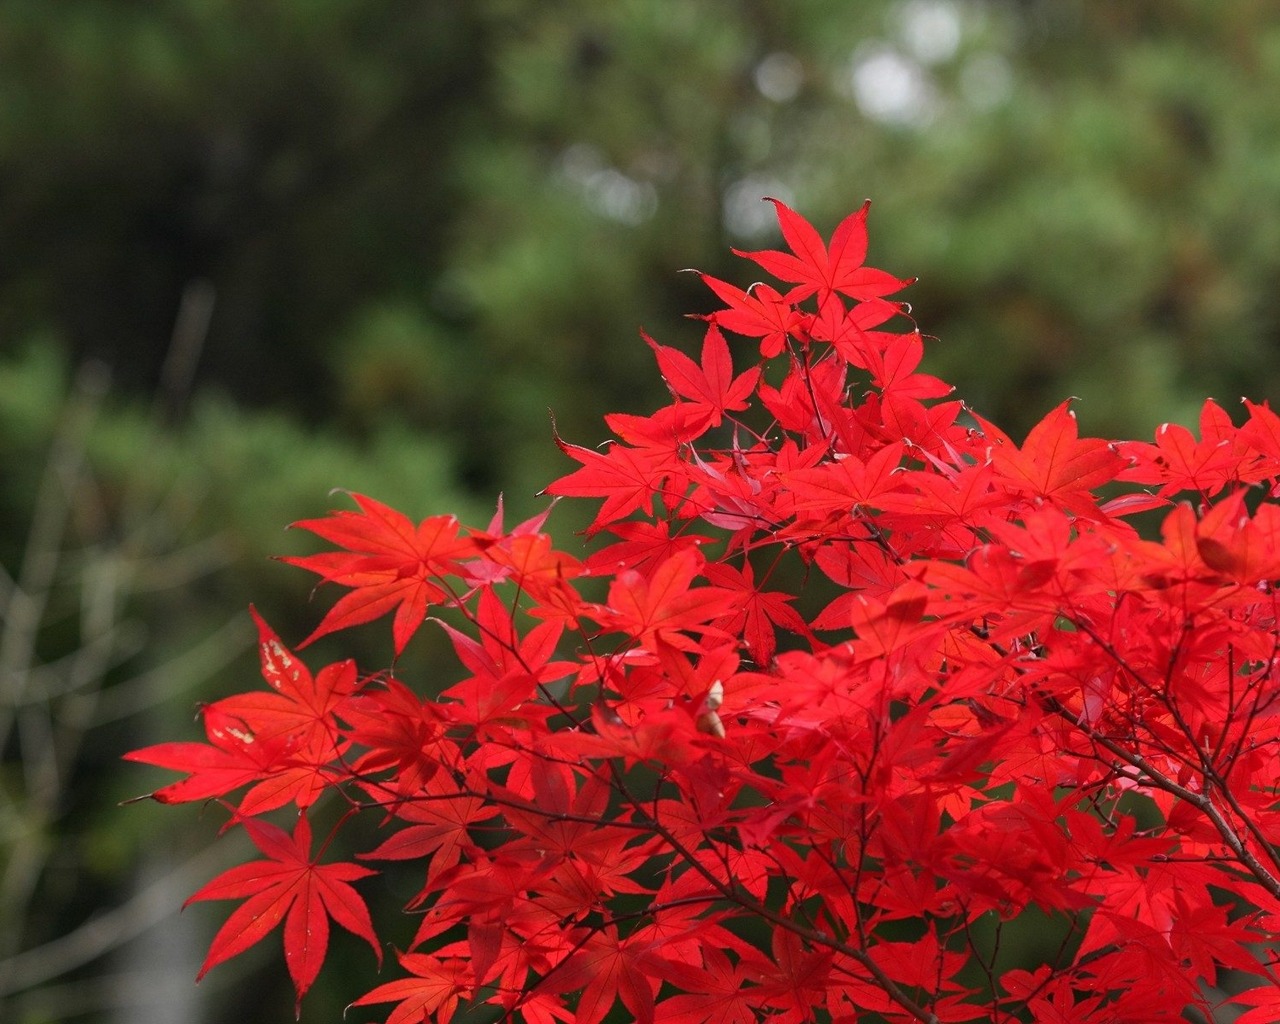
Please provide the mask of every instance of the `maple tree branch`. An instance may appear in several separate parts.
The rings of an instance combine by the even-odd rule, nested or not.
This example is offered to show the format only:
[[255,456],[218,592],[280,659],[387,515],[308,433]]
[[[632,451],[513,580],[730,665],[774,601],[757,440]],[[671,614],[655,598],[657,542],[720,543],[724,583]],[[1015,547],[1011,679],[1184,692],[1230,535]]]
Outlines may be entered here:
[[937,1016],[923,1007],[890,978],[865,949],[851,945],[819,930],[798,923],[761,902],[737,884],[723,882],[710,872],[659,820],[653,819],[654,828],[688,865],[700,874],[728,901],[814,945],[844,954],[862,965],[891,999],[924,1024],[940,1024]]
[[[1246,812],[1239,802],[1233,790],[1214,770],[1213,774],[1214,788],[1221,793],[1230,808],[1274,866],[1280,869],[1280,863],[1275,844],[1265,836],[1254,817]],[[1276,881],[1277,891],[1280,891],[1280,877],[1268,870],[1267,877]],[[1246,861],[1252,873],[1257,874],[1257,869]],[[1262,863],[1258,862],[1259,869]]]
[[1084,733],[1093,742],[1104,748],[1116,758],[1141,772],[1144,778],[1138,780],[1177,797],[1195,807],[1207,817],[1226,845],[1258,882],[1276,899],[1280,899],[1280,878],[1271,872],[1250,850],[1208,795],[1191,790],[1171,779],[1147,760],[1144,756],[1129,749],[1080,721],[1055,698],[1048,698],[1051,709]]
[[[1193,805],[1207,817],[1227,845],[1247,869],[1272,896],[1280,899],[1280,876],[1268,869],[1247,845],[1206,792],[1196,792],[1176,783],[1139,754],[1127,750],[1091,727],[1086,727],[1089,737],[1143,772],[1162,789]],[[1185,624],[1168,662],[1165,691],[1157,691],[1148,684],[1144,684],[1167,708],[1190,745],[1198,754],[1199,770],[1203,778],[1219,791],[1240,822],[1274,866],[1280,869],[1280,856],[1250,815],[1242,808],[1227,782],[1196,744],[1193,732],[1173,700],[1169,686],[1177,655],[1190,631],[1190,619]],[[1076,622],[1105,653],[1141,683],[1142,678],[1115,649],[1085,621]],[[1190,764],[1183,755],[1164,744],[1166,753],[1185,764]]]

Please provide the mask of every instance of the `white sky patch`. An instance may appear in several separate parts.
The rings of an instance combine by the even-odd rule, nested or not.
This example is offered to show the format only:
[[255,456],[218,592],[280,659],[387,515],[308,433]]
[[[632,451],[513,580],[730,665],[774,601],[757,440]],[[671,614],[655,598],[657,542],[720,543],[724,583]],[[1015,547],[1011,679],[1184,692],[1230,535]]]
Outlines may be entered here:
[[579,193],[588,207],[596,213],[614,221],[634,226],[651,218],[656,211],[658,202],[656,188],[649,182],[636,180],[606,162],[598,149],[585,143],[569,146],[561,155],[558,168],[558,175]]
[[853,55],[850,73],[850,83],[854,100],[865,116],[882,123],[916,126],[927,124],[932,118],[938,105],[936,90],[929,76],[920,63],[889,44],[877,41],[859,47]]
[[791,54],[783,52],[773,52],[764,57],[755,67],[753,75],[755,86],[762,95],[773,102],[786,103],[796,98],[803,84],[804,75],[802,63]]
[[925,65],[941,64],[953,58],[959,49],[962,37],[962,20],[958,5],[952,0],[910,0],[900,6],[898,13],[899,29],[904,46],[916,60]]
[[790,189],[778,180],[755,176],[751,176],[732,182],[724,191],[722,202],[722,217],[727,230],[735,236],[746,239],[764,236],[776,230],[777,218],[773,205],[763,201],[766,197],[776,198],[790,206],[794,201]]

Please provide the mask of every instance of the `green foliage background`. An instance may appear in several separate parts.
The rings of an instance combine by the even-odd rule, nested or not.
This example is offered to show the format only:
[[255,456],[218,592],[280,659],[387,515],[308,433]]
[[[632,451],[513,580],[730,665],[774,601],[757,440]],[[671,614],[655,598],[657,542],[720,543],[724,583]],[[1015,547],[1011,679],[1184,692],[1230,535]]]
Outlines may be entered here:
[[[80,452],[73,475],[49,485],[69,509],[30,655],[0,688],[16,727],[0,735],[0,957],[45,958],[98,912],[136,902],[158,860],[178,864],[211,841],[214,814],[114,804],[160,780],[116,761],[128,747],[194,733],[195,702],[254,683],[244,606],[254,599],[288,640],[300,640],[319,617],[305,577],[268,559],[307,546],[279,528],[341,502],[332,487],[367,491],[416,516],[449,509],[483,523],[501,489],[511,517],[538,510],[537,489],[566,468],[551,442],[550,408],[562,436],[588,445],[603,439],[602,412],[651,408],[663,395],[639,326],[669,344],[694,344],[699,330],[679,317],[711,306],[688,266],[740,280],[748,268],[727,253],[775,244],[762,194],[785,198],[825,230],[871,196],[872,264],[921,279],[908,294],[931,344],[928,367],[1015,436],[1070,393],[1087,434],[1146,436],[1162,420],[1193,422],[1203,396],[1273,398],[1280,392],[1280,14],[1266,0],[898,0],[690,3],[685,0],[484,0],[374,4],[353,0],[0,0],[0,591],[8,651],[16,650],[22,571],[41,535],[39,493],[59,450]],[[0,981],[0,1018],[17,1022],[138,1020],[181,1020],[279,1020],[291,1012],[278,960],[247,957],[190,990],[194,964],[179,961],[159,1006],[134,992],[146,931],[132,944],[79,957],[37,984]],[[328,1020],[370,975],[367,953],[336,940],[337,978],[308,998],[303,1019]],[[101,641],[112,649],[97,674],[53,695],[19,681]],[[84,582],[125,566],[104,640],[91,632]],[[184,296],[213,296],[208,326],[176,331]],[[431,677],[436,638],[421,638],[403,668]],[[54,784],[33,770],[43,742],[62,743]],[[353,638],[370,668],[385,664],[384,635]],[[203,906],[183,917],[195,938],[221,917]],[[389,903],[414,891],[409,877],[386,882]]]

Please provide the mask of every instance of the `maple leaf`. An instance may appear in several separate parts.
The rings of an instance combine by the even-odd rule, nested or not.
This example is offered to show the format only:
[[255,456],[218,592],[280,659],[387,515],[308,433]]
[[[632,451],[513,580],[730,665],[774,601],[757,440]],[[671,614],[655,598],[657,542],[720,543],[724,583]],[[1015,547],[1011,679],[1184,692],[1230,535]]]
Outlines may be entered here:
[[1246,585],[1280,577],[1280,506],[1266,504],[1259,507],[1255,516],[1250,517],[1244,503],[1243,492],[1229,496],[1208,512],[1196,525],[1196,549],[1206,565],[1233,578],[1236,582]]
[[893,652],[912,640],[928,606],[928,590],[921,584],[913,580],[900,585],[885,601],[866,593],[856,594],[849,608],[851,622],[857,636],[857,649],[860,657],[875,657]]
[[522,639],[518,634],[511,614],[493,589],[487,586],[481,590],[474,622],[481,638],[478,642],[465,633],[442,621],[435,621],[448,635],[461,662],[478,676],[493,679],[512,671],[524,671],[544,683],[563,677],[575,668],[572,662],[550,661],[564,627],[561,622],[548,622],[534,626]]
[[698,967],[677,963],[666,963],[662,969],[663,976],[678,986],[683,993],[663,1000],[657,1007],[663,1021],[672,1024],[755,1024],[760,1019],[761,991],[756,985],[764,963],[763,958],[732,962],[723,951],[710,945],[703,945],[701,949],[702,964]]
[[[840,420],[849,418],[843,404],[847,366],[840,360],[825,360],[812,365],[805,374],[791,373],[778,389],[762,383],[756,389],[762,403],[784,428],[804,434],[806,442],[811,445],[824,444],[830,446],[830,430],[840,428]],[[861,453],[865,446],[856,442],[845,446],[847,451]]]
[[[1259,404],[1246,399],[1244,403],[1249,411],[1249,418],[1240,429],[1238,440],[1256,454],[1256,459],[1242,479],[1250,481],[1275,480],[1280,474],[1280,418],[1267,402]],[[1276,487],[1273,481],[1271,496],[1276,497]]]
[[258,742],[249,725],[237,716],[226,714],[215,703],[200,710],[209,743],[171,742],[154,745],[123,755],[126,760],[189,773],[186,778],[167,785],[148,795],[160,803],[177,803],[221,797],[249,783],[271,780],[246,794],[242,804],[251,813],[262,813],[295,799],[300,806],[309,806],[324,787],[313,768],[291,765],[290,758],[298,747],[291,737],[279,737],[273,742]]
[[695,403],[677,402],[657,410],[649,416],[620,413],[613,413],[605,415],[605,422],[618,438],[644,452],[645,456],[659,464],[668,463],[674,469],[678,469],[683,454],[689,444],[706,431],[706,417]]
[[710,621],[722,617],[734,609],[738,597],[731,591],[720,587],[691,587],[692,580],[701,573],[702,563],[696,551],[685,549],[676,552],[659,565],[648,578],[632,570],[619,574],[610,587],[606,605],[597,615],[603,626],[632,635],[643,648],[654,650],[664,644],[679,649],[696,651],[698,644],[687,633],[725,635],[724,631],[710,625]]
[[955,389],[935,376],[915,372],[923,357],[923,339],[917,330],[908,334],[890,335],[890,341],[883,351],[874,351],[868,362],[873,384],[883,392],[902,398],[928,399],[946,396]]
[[752,658],[759,666],[769,666],[777,647],[775,625],[801,636],[812,637],[807,625],[797,611],[789,605],[796,597],[780,591],[764,591],[755,583],[753,566],[745,560],[741,569],[719,562],[707,564],[703,573],[711,583],[739,594],[739,606],[720,626],[730,633],[742,633]]
[[327,951],[330,918],[369,943],[381,965],[381,950],[365,904],[350,882],[377,872],[349,863],[318,864],[310,858],[311,830],[306,816],[299,817],[292,836],[273,824],[247,817],[240,821],[259,850],[268,858],[233,867],[214,878],[189,898],[184,906],[202,900],[245,899],[218,931],[197,977],[201,978],[212,968],[257,944],[283,920],[285,957],[299,1004],[319,972]]
[[901,280],[880,270],[863,266],[868,244],[866,222],[870,201],[842,221],[833,232],[829,248],[809,222],[778,199],[766,198],[774,206],[785,241],[792,250],[791,254],[775,251],[746,252],[734,249],[735,254],[753,260],[780,279],[799,285],[787,293],[787,301],[795,303],[816,292],[820,303],[834,291],[858,300],[877,298],[890,294],[912,283],[912,279]]
[[662,482],[672,472],[669,467],[646,452],[619,444],[611,444],[604,454],[564,442],[557,436],[556,443],[565,454],[582,464],[581,468],[556,480],[539,493],[563,496],[602,497],[605,501],[587,531],[588,535],[613,522],[649,505],[654,495],[661,492]]
[[583,564],[584,572],[590,575],[606,575],[629,568],[647,574],[678,550],[696,548],[712,539],[700,534],[682,533],[672,536],[669,523],[664,520],[656,523],[632,521],[613,524],[607,529],[621,540],[592,553]]
[[713,323],[705,333],[700,365],[678,350],[659,344],[642,332],[642,337],[654,352],[664,379],[673,393],[692,402],[699,416],[697,433],[720,424],[726,412],[744,410],[761,374],[761,367],[756,366],[735,377],[728,344],[720,331]]
[[[552,540],[546,533],[512,537],[502,546],[491,548],[486,554],[486,563],[501,570],[502,578],[511,578],[538,603],[540,617],[559,617],[572,622],[580,610],[581,598],[569,582],[583,571],[583,565],[576,558],[554,548]],[[496,574],[486,582],[498,582]]]
[[804,342],[809,336],[808,328],[812,319],[811,315],[799,311],[773,288],[762,284],[754,285],[750,291],[744,291],[722,280],[703,274],[701,279],[730,307],[710,314],[708,318],[714,325],[744,336],[761,338],[760,353],[765,359],[775,357],[783,351],[789,337]]
[[616,927],[609,926],[599,930],[553,972],[548,975],[535,992],[565,992],[581,988],[574,1017],[575,1024],[599,1024],[619,998],[638,1024],[654,1024],[654,996],[659,984],[636,962],[647,949],[647,943],[637,940],[636,934],[626,938],[619,937]]
[[774,1019],[802,1021],[808,1017],[812,1007],[823,1003],[833,958],[831,951],[825,949],[805,950],[801,939],[793,932],[784,928],[774,928],[771,940],[771,955],[756,967],[756,980],[759,985],[756,995],[760,1004],[783,1011]]
[[500,494],[495,513],[486,529],[473,531],[471,535],[482,555],[465,563],[463,577],[469,586],[478,587],[485,583],[496,583],[514,576],[523,584],[526,576],[543,579],[554,577],[566,579],[577,574],[578,562],[571,556],[550,549],[550,537],[542,530],[556,502],[554,499],[544,510],[514,527],[508,533],[504,527],[504,501]]
[[[357,856],[377,860],[412,860],[425,862],[427,871],[423,890],[416,899],[421,899],[441,874],[453,868],[477,847],[469,830],[477,824],[495,818],[496,810],[477,795],[466,792],[445,771],[431,775],[411,798],[397,803],[393,809],[396,819],[409,825],[397,824],[396,830],[374,850]],[[372,791],[381,796],[380,787]]]
[[1094,438],[1082,439],[1078,438],[1078,425],[1068,400],[1060,404],[1032,428],[1020,450],[1000,429],[974,414],[990,443],[990,457],[996,469],[1011,485],[1033,497],[1053,501],[1068,511],[1088,517],[1096,515],[1096,502],[1092,495],[1092,489],[1117,478],[1125,466],[1125,460],[1108,441]]
[[232,697],[218,702],[222,711],[242,717],[259,740],[293,736],[301,748],[314,747],[327,759],[338,751],[338,727],[334,717],[346,706],[357,687],[356,665],[351,659],[327,666],[314,675],[286,646],[252,606],[250,610],[258,629],[261,672],[271,689]]
[[696,737],[701,738],[694,719],[685,709],[675,707],[646,714],[631,724],[624,723],[613,709],[606,709],[598,702],[592,706],[592,721],[594,732],[557,733],[551,741],[568,756],[623,757],[628,765],[647,762],[669,769],[699,759],[703,754],[691,741]]
[[796,511],[850,514],[862,506],[875,508],[882,496],[901,487],[896,475],[903,456],[903,445],[893,444],[882,448],[864,460],[852,455],[843,456],[809,469],[795,470],[782,475],[782,480],[792,491]]
[[399,680],[390,678],[383,681],[383,689],[365,693],[344,710],[344,718],[349,724],[348,738],[364,750],[351,765],[352,775],[360,777],[394,768],[391,778],[384,785],[398,796],[406,797],[416,793],[436,774],[442,764],[452,764],[456,759],[456,753],[450,741],[442,736],[445,724],[435,702],[425,702]]
[[280,560],[318,574],[324,582],[334,582],[353,589],[335,604],[301,646],[306,646],[325,634],[374,620],[394,609],[393,634],[396,655],[401,653],[426,616],[428,606],[449,596],[435,579],[463,572],[460,561],[479,553],[475,541],[459,532],[459,524],[454,516],[431,516],[415,526],[406,516],[367,496],[352,494],[361,511],[336,511],[328,517],[295,522],[292,526],[307,530],[347,550],[300,557],[286,556]]
[[125,759],[189,773],[187,778],[156,790],[151,797],[166,804],[221,797],[248,783],[258,783],[243,797],[238,810],[245,815],[261,814],[293,800],[300,809],[311,805],[336,774],[328,767],[342,751],[336,714],[348,705],[357,683],[355,664],[349,660],[327,666],[314,675],[293,655],[261,617],[251,608],[259,633],[259,647],[262,675],[273,689],[231,696],[200,709],[209,743],[162,743],[126,754]]
[[1226,1006],[1233,1007],[1244,1005],[1252,1008],[1232,1019],[1237,1024],[1272,1024],[1280,1018],[1280,984],[1273,981],[1272,984],[1255,987],[1236,994],[1226,1001]]
[[905,304],[882,299],[871,299],[856,303],[846,311],[843,301],[833,293],[820,302],[818,314],[811,324],[811,333],[814,339],[829,342],[838,354],[851,365],[870,371],[875,361],[883,362],[882,352],[903,335],[892,332],[873,330],[909,309]]
[[1157,428],[1153,444],[1132,441],[1124,443],[1119,450],[1130,460],[1130,466],[1119,478],[1145,483],[1161,483],[1158,497],[1168,497],[1184,490],[1196,491],[1207,497],[1214,495],[1230,483],[1237,482],[1242,461],[1235,440],[1235,428],[1220,406],[1207,400],[1201,411],[1201,438],[1198,442],[1191,431],[1178,423],[1164,423]]
[[384,983],[353,1002],[352,1007],[391,1002],[399,1003],[388,1015],[385,1024],[419,1024],[431,1020],[443,1023],[451,1020],[460,1000],[471,990],[473,973],[467,960],[462,958],[446,958],[420,953],[398,953],[399,964],[413,976]]

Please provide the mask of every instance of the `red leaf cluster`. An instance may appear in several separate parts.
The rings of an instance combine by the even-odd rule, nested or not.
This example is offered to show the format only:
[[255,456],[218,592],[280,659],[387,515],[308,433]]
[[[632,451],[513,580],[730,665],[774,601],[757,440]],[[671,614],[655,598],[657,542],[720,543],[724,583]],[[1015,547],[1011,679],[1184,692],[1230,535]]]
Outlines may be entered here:
[[[608,540],[583,559],[556,549],[540,516],[507,531],[500,514],[483,530],[437,516],[418,524],[360,494],[356,509],[298,523],[337,549],[290,561],[345,590],[311,638],[390,615],[396,655],[428,618],[451,643],[458,669],[442,690],[342,662],[313,673],[259,620],[264,689],[203,708],[208,743],[159,743],[129,756],[186,775],[152,794],[163,802],[223,799],[266,858],[222,874],[192,898],[243,900],[214,940],[205,969],[241,952],[283,921],[286,958],[300,999],[321,968],[331,919],[378,947],[377,933],[355,884],[372,868],[311,855],[311,819],[339,809],[338,832],[360,816],[381,832],[360,859],[416,863],[421,886],[406,908],[418,923],[394,977],[354,1001],[356,1006],[391,1004],[390,1024],[450,1021],[477,1004],[524,1022],[975,1021],[1275,1021],[1280,1005],[1272,953],[1280,926],[1280,510],[1280,421],[1266,405],[1248,404],[1242,426],[1210,401],[1196,435],[1170,424],[1149,444],[1083,437],[1068,402],[1049,412],[1020,444],[952,398],[946,384],[919,371],[924,339],[892,296],[908,282],[865,266],[867,207],[843,221],[828,244],[797,213],[775,202],[788,252],[745,253],[790,290],[706,280],[726,308],[709,316],[699,361],[648,338],[673,400],[651,414],[609,416],[616,440],[605,449],[558,443],[577,464],[546,493],[600,502],[589,532]],[[1053,942],[1019,950],[1009,934],[1035,920]],[[1159,511],[1158,537],[1140,534],[1128,517]],[[292,807],[292,833],[265,819]]]

